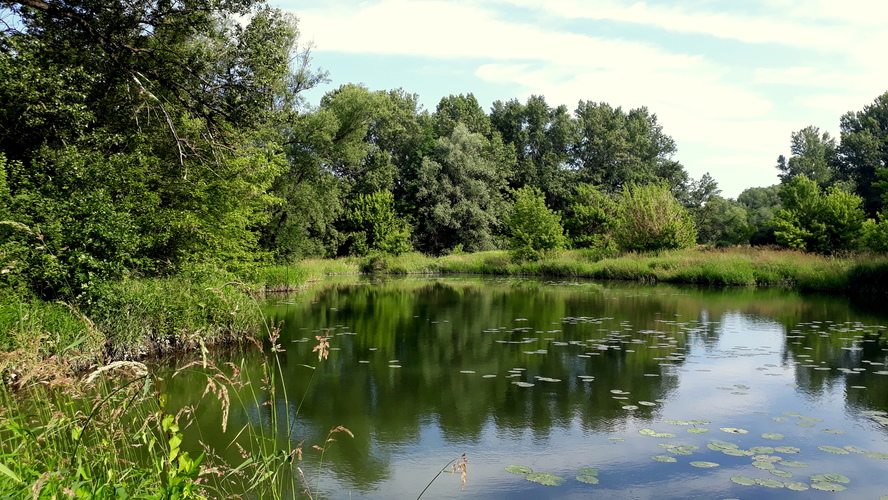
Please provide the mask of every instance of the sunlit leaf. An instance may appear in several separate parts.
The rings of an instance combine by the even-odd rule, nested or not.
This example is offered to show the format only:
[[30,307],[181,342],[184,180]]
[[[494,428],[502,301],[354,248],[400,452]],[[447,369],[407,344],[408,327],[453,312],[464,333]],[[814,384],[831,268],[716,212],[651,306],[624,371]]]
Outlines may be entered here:
[[559,476],[549,473],[530,473],[525,476],[527,480],[538,483],[543,485],[554,486],[558,486],[564,483],[565,479]]
[[819,490],[836,492],[839,491],[843,491],[847,488],[844,486],[839,484],[826,482],[816,482],[811,485],[811,487]]
[[600,473],[595,469],[589,468],[581,468],[577,470],[580,474],[590,476],[596,476]]
[[677,462],[677,459],[671,456],[663,455],[654,455],[656,456],[651,456],[652,459],[657,461],[664,462]]
[[530,468],[525,466],[515,465],[511,465],[505,468],[506,471],[515,474],[519,474],[524,475],[532,473],[534,471]]
[[761,435],[761,436],[766,439],[775,440],[779,440],[784,439],[785,436],[783,434],[775,433],[765,433]]
[[816,482],[844,483],[849,483],[851,479],[846,476],[841,474],[829,473],[824,474],[819,474],[810,476],[810,480]]
[[724,427],[719,429],[721,430],[728,433],[739,434],[747,434],[748,432],[747,430],[743,429],[727,427]]
[[690,465],[695,467],[702,468],[712,468],[717,467],[720,465],[717,463],[705,461],[692,461],[694,462],[690,462]]
[[786,482],[785,485],[786,488],[795,491],[805,491],[809,489],[809,487],[806,483],[798,482]]
[[575,477],[578,481],[589,484],[598,484],[600,480],[596,477],[591,476],[587,475],[579,475]]
[[773,488],[782,488],[785,486],[783,482],[772,479],[764,478],[759,478],[754,481],[760,485]]
[[828,453],[843,454],[847,454],[851,453],[847,450],[833,446],[819,446],[818,448],[823,451],[830,452]]
[[731,481],[737,484],[750,486],[756,484],[756,481],[754,479],[743,476],[735,476],[731,477]]
[[785,478],[789,478],[793,476],[793,473],[785,470],[777,469],[773,469],[769,471],[771,474],[776,476]]

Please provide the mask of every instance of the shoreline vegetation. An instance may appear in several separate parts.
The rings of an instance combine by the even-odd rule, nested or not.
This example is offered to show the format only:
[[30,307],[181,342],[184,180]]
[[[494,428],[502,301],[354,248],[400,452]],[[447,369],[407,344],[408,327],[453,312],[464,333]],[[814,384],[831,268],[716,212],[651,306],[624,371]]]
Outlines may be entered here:
[[[264,336],[262,314],[258,301],[264,293],[297,292],[334,275],[405,275],[462,274],[619,280],[717,286],[778,287],[805,292],[852,294],[888,292],[888,256],[868,253],[850,253],[840,256],[826,256],[790,250],[747,247],[716,249],[701,247],[693,249],[615,254],[578,250],[548,252],[533,260],[516,259],[507,251],[461,253],[432,257],[413,252],[396,256],[383,254],[333,259],[308,259],[294,264],[260,267],[239,276],[222,271],[206,271],[176,277],[128,279],[102,284],[94,302],[80,306],[8,294],[1,297],[0,330],[5,333],[0,346],[0,370],[7,385],[22,386],[56,372],[72,375],[113,361],[140,359],[148,355],[185,351],[212,344],[240,342]],[[47,371],[47,362],[55,366]]]

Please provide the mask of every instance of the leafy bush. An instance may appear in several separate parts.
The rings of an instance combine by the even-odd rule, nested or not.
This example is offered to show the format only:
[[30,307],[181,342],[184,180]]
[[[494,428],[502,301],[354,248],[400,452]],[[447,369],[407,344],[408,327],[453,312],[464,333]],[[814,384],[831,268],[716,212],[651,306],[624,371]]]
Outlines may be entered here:
[[685,208],[677,201],[665,184],[653,184],[643,185],[627,184],[624,188],[618,214],[614,237],[620,248],[633,251],[651,251],[686,248],[694,245],[696,241],[696,231],[692,218]]
[[508,225],[511,235],[511,243],[513,256],[520,259],[538,259],[542,252],[566,248],[567,241],[561,222],[561,217],[546,206],[544,198],[540,191],[532,187],[524,187],[516,191],[512,214],[508,221]]
[[815,182],[802,175],[781,186],[780,196],[784,207],[775,214],[774,222],[778,229],[775,233],[778,243],[791,248],[825,254],[854,248],[863,234],[864,213],[862,209],[863,198],[834,186],[827,189],[825,194]]

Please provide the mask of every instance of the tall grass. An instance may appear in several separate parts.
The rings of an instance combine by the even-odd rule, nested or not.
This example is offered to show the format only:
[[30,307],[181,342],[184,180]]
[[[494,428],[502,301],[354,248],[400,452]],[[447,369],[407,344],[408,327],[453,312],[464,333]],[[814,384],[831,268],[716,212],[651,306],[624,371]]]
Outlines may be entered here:
[[[208,498],[290,498],[300,493],[310,498],[319,498],[321,473],[311,483],[301,470],[302,444],[295,441],[291,418],[280,418],[272,411],[268,422],[254,423],[248,419],[242,429],[228,429],[229,413],[244,408],[260,408],[268,401],[284,398],[284,407],[290,408],[283,382],[276,329],[270,329],[270,351],[260,366],[260,383],[248,379],[246,365],[229,363],[220,367],[204,357],[187,364],[172,373],[153,373],[140,362],[120,361],[103,366],[85,377],[69,378],[67,384],[56,378],[55,389],[37,383],[14,393],[8,385],[0,389],[0,498],[161,498],[165,499]],[[160,390],[162,377],[197,376],[206,380],[203,396],[177,410],[167,407],[167,398]],[[233,463],[221,457],[226,450],[213,450],[199,438],[208,432],[236,433],[229,446],[239,451],[240,460]],[[223,411],[215,429],[207,429],[196,418],[200,404],[218,404]],[[342,426],[332,428],[331,433],[352,433]],[[321,447],[322,453],[335,441],[328,438]],[[319,349],[326,358],[326,339]]]
[[825,256],[789,250],[762,248],[707,249],[702,248],[646,253],[609,254],[580,250],[549,253],[537,260],[515,260],[507,252],[498,251],[453,255],[432,258],[416,254],[397,256],[374,256],[365,258],[361,264],[362,271],[399,274],[454,273],[572,277],[731,286],[776,286],[804,290],[842,293],[854,290],[888,290],[888,256],[861,253],[842,256]]

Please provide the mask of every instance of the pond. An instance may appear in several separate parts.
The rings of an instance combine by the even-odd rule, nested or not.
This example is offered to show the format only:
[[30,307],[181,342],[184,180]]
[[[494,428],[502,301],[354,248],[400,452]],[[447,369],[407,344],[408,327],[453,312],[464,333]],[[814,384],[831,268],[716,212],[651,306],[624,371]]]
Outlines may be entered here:
[[[248,421],[260,427],[274,417],[288,421],[290,437],[304,442],[301,468],[314,491],[318,479],[322,498],[416,498],[444,467],[422,498],[538,499],[543,498],[809,498],[814,495],[880,499],[888,495],[888,309],[858,305],[843,297],[805,296],[783,290],[717,289],[603,282],[463,277],[413,277],[371,281],[353,277],[320,285],[302,294],[268,298],[268,315],[281,329],[282,362],[276,392],[262,392],[261,404],[233,404],[227,433],[205,433],[201,439],[224,455],[238,456],[229,445]],[[167,381],[172,404],[187,405],[204,391],[205,381],[174,376]],[[248,350],[210,354],[246,368],[254,391],[261,385],[260,353]],[[464,455],[468,459],[465,487],[447,464]],[[316,337],[329,333],[329,358],[319,362]],[[203,404],[198,418],[219,419],[222,407]],[[350,430],[328,435],[338,425]],[[313,445],[326,446],[324,457]]]

